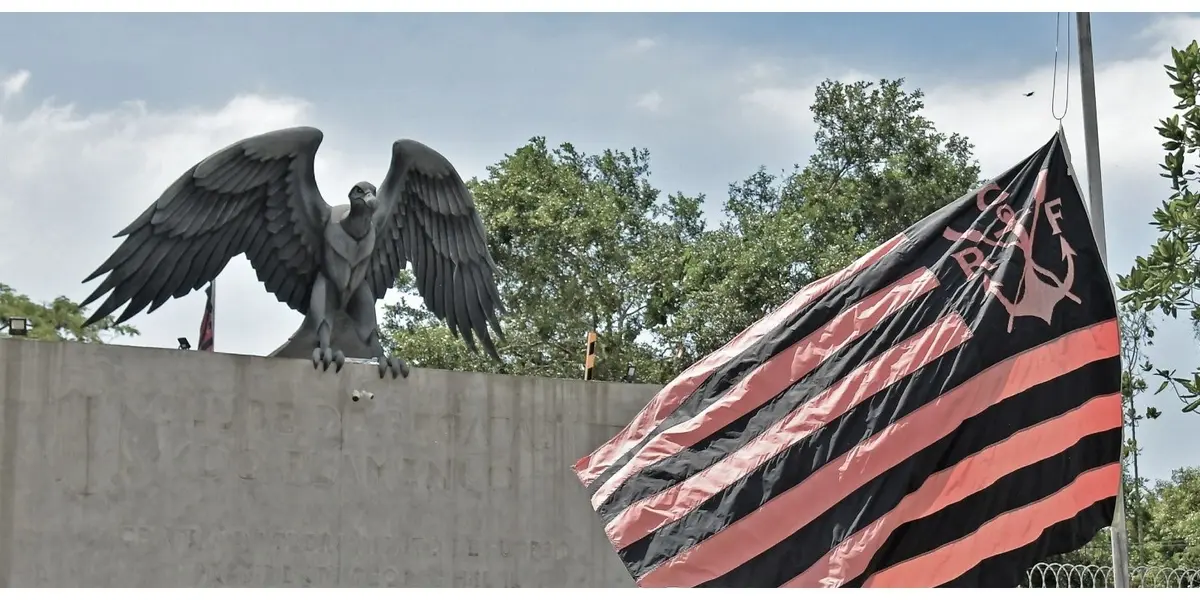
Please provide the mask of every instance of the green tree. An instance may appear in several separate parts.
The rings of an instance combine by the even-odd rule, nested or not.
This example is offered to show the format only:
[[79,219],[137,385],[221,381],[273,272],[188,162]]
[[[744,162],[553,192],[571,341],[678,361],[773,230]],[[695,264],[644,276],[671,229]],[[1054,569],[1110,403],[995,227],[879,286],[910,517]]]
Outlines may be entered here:
[[[469,182],[489,234],[489,246],[500,272],[498,285],[509,313],[502,322],[509,342],[500,349],[503,362],[499,366],[470,353],[414,301],[389,307],[384,326],[396,352],[425,367],[572,378],[581,377],[587,331],[594,330],[600,335],[596,379],[617,380],[625,375],[627,364],[634,364],[639,381],[663,382],[681,367],[676,352],[660,343],[653,330],[665,323],[678,299],[676,284],[687,248],[705,228],[699,212],[701,199],[677,194],[664,198],[649,182],[649,152],[637,148],[627,152],[609,150],[590,156],[567,144],[551,149],[543,138],[535,138],[490,168],[487,180]],[[396,283],[400,290],[412,295],[411,278],[403,277]]]
[[[1166,152],[1161,168],[1163,177],[1170,181],[1172,193],[1153,214],[1153,223],[1161,234],[1147,255],[1137,257],[1129,274],[1118,278],[1118,287],[1127,292],[1121,302],[1135,310],[1158,311],[1174,320],[1183,311],[1191,321],[1195,334],[1200,338],[1200,302],[1196,295],[1200,285],[1200,193],[1194,186],[1200,178],[1196,168],[1196,156],[1200,148],[1200,64],[1200,46],[1194,41],[1184,49],[1172,49],[1173,64],[1165,66],[1177,102],[1173,115],[1161,121],[1157,129]],[[1159,381],[1158,392],[1171,388],[1182,403],[1183,412],[1200,413],[1200,369],[1181,377],[1173,370],[1153,369]]]
[[1122,453],[1126,519],[1128,524],[1127,535],[1133,547],[1130,553],[1131,560],[1135,560],[1140,564],[1145,564],[1145,529],[1151,518],[1148,512],[1147,481],[1140,473],[1139,460],[1143,450],[1137,436],[1138,428],[1144,419],[1157,419],[1161,414],[1157,408],[1150,406],[1139,409],[1137,399],[1149,388],[1142,374],[1152,369],[1147,357],[1147,349],[1152,346],[1155,330],[1148,314],[1143,311],[1132,312],[1121,310],[1119,316],[1122,363],[1123,367],[1121,388],[1125,430],[1127,435]]
[[1150,517],[1147,535],[1152,541],[1146,544],[1147,563],[1159,566],[1170,567],[1200,568],[1200,467],[1186,467],[1174,471],[1168,480],[1158,482],[1148,495],[1148,510]]
[[740,183],[731,184],[721,226],[698,237],[684,264],[679,311],[660,333],[675,346],[687,349],[689,361],[711,352],[810,282],[836,270],[973,188],[980,181],[970,142],[958,135],[941,133],[920,113],[924,108],[922,91],[905,89],[903,80],[845,83],[827,80],[818,86],[811,109],[817,126],[815,151],[804,167],[777,176],[762,168]]
[[792,183],[803,200],[800,204],[809,250],[820,252],[812,269],[820,276],[840,268],[971,189],[979,183],[979,167],[972,154],[973,146],[964,136],[938,132],[933,123],[919,113],[925,108],[921,90],[905,91],[903,79],[848,83],[826,81],[818,87],[812,109],[817,128],[815,153]]
[[119,335],[134,336],[139,334],[136,328],[126,325],[114,326],[112,318],[107,318],[86,328],[82,326],[86,319],[83,309],[76,303],[65,297],[61,296],[48,303],[41,303],[31,300],[28,296],[19,294],[10,286],[0,283],[0,317],[26,317],[32,324],[28,338],[37,340],[54,341],[64,340],[97,343],[104,343]]

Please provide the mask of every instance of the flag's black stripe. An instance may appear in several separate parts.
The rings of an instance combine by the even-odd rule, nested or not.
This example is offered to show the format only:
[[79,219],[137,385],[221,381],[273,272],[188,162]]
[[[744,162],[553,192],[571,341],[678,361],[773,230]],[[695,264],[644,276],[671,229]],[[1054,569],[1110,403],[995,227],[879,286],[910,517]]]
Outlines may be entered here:
[[[753,585],[778,586],[803,571],[838,543],[895,507],[903,497],[916,489],[930,475],[1023,429],[1068,411],[1090,397],[1115,391],[1114,384],[1107,375],[1120,364],[1117,358],[1098,361],[1018,394],[965,421],[956,432],[934,443],[841,500],[833,508],[776,546],[710,584],[715,585],[742,585],[728,581],[744,581],[760,573],[777,572],[784,579],[779,582],[764,581]],[[903,418],[938,395],[917,396],[910,390],[940,386],[949,391],[970,376],[955,369],[977,372],[962,366],[976,350],[965,348],[949,353],[910,377],[910,386],[894,386],[858,406],[794,446],[730,488],[713,497],[684,518],[623,549],[619,554],[637,578],[680,552],[708,538],[804,480],[830,460],[842,456],[894,420]],[[1100,389],[1085,398],[1080,398],[1091,389]]]
[[669,428],[691,419],[703,411],[741,380],[749,371],[766,362],[775,355],[822,328],[848,306],[874,293],[919,266],[911,254],[915,251],[910,240],[904,243],[877,262],[837,285],[801,310],[785,319],[757,342],[713,372],[671,415],[657,426],[641,441],[616,461],[586,488],[590,495],[606,482],[655,436]]
[[1033,565],[1047,557],[1072,551],[1086,544],[1102,529],[1110,525],[1115,510],[1116,496],[1095,503],[1068,520],[1057,523],[1043,531],[1037,540],[1023,547],[986,559],[956,579],[938,587],[1011,588],[1028,583],[1028,565]]
[[[969,535],[988,522],[1005,513],[1013,511],[1048,497],[1068,485],[1083,473],[1113,463],[1112,458],[1122,445],[1120,428],[1085,437],[1065,452],[1018,470],[1002,478],[990,487],[945,508],[937,513],[907,524],[896,530],[873,559],[867,571],[847,583],[846,587],[861,587],[870,575],[934,550],[944,545]],[[1073,519],[1063,522],[1076,529],[1084,544],[1112,522],[1113,512],[1077,522]],[[1015,566],[1022,575],[1036,563],[1036,559]]]

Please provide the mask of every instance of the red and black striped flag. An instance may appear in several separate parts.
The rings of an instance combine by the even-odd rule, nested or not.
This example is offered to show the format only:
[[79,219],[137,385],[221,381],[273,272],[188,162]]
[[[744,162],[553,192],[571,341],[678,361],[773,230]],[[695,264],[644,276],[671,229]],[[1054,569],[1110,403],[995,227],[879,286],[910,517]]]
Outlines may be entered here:
[[199,351],[214,351],[214,345],[215,293],[214,291],[215,281],[212,281],[206,289],[206,302],[200,327],[198,347]]
[[1119,485],[1122,416],[1118,332],[1115,301],[1060,134],[1035,153],[987,185],[938,211],[847,267],[812,284],[667,385],[623,431],[574,466],[614,547],[640,586],[743,586],[1016,587],[1030,566],[1046,557],[1078,548],[1112,522]]

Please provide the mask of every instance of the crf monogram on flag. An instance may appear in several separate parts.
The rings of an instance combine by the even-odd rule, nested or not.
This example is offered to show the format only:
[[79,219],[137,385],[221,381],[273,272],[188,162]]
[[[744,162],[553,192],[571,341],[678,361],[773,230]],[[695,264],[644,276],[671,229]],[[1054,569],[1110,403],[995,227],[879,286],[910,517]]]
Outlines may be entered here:
[[625,429],[574,466],[613,546],[640,586],[854,587],[1017,586],[1028,568],[1043,558],[1081,547],[1112,520],[1119,483],[1122,415],[1116,306],[1060,132],[1037,152],[980,189],[950,204],[841,270],[813,283],[663,388]]

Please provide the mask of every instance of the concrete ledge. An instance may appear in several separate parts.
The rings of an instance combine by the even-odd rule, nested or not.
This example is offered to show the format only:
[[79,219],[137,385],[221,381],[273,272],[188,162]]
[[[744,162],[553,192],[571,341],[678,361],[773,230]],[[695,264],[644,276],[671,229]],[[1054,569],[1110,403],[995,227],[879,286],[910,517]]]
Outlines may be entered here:
[[[348,364],[341,374],[315,372],[307,361],[130,347],[0,340],[0,388],[5,396],[0,418],[0,584],[7,586],[630,586],[632,581],[609,546],[569,465],[620,429],[655,392],[655,386],[590,383],[414,369],[409,380],[380,380],[373,365]],[[373,392],[373,400],[351,402],[352,390]]]

